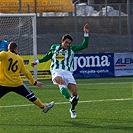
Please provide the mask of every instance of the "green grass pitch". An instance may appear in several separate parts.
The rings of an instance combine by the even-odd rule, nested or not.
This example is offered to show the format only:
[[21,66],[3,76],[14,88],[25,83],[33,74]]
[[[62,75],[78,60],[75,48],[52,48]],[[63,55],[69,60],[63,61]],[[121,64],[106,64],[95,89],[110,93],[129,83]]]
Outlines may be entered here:
[[39,88],[26,83],[29,87],[36,95],[38,97],[45,103],[55,100],[55,106],[47,113],[43,113],[38,107],[34,105],[26,99],[14,93],[10,93],[0,99],[0,133],[133,133],[133,84],[132,77],[120,77],[118,78],[105,78],[83,79],[77,79],[78,92],[80,97],[79,102],[76,108],[77,115],[77,119],[71,119],[69,111],[70,104],[60,93],[58,87],[52,84],[51,80],[44,80],[44,88]]

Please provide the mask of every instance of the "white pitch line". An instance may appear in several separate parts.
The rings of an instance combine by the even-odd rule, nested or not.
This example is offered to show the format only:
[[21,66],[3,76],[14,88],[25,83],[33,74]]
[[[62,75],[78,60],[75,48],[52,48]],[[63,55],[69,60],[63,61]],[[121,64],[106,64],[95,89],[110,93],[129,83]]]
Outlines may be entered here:
[[[77,83],[77,85],[83,85],[81,86],[92,85],[100,85],[113,84],[130,84],[131,82],[131,85],[133,85],[132,80],[130,83],[130,81],[128,82],[117,82],[103,83],[86,83],[80,84],[82,83]],[[45,86],[53,86],[53,84],[47,84],[46,82]],[[31,86],[30,84],[29,86]]]
[[127,84],[131,83],[132,86],[132,82],[111,82],[109,83],[91,83],[79,84],[76,85],[100,85],[113,84]]
[[[93,100],[83,101],[79,101],[79,103],[88,103],[101,102],[115,101],[128,101],[133,100],[133,98],[122,98],[120,99],[111,99],[97,100]],[[4,108],[17,107],[23,107],[32,106],[35,104],[27,104],[23,105],[14,105],[4,106],[0,106],[0,108]],[[56,102],[58,103],[54,103],[57,104],[67,104],[70,102]]]
[[[122,98],[120,99],[109,99],[99,100],[95,100],[81,101],[77,102],[80,103],[86,103],[87,102],[88,103],[101,102],[116,101],[126,101],[133,100],[133,98]],[[68,104],[70,102],[57,102],[59,103],[54,103],[57,104]]]

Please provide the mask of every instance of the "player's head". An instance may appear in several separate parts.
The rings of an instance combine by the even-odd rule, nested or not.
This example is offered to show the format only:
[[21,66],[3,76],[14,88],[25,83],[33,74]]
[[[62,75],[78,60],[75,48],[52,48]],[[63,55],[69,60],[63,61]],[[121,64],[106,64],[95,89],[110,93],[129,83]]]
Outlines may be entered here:
[[70,45],[73,40],[71,36],[68,34],[67,34],[63,36],[62,39],[62,48],[67,49],[68,49]]
[[10,42],[8,46],[8,50],[12,51],[16,51],[17,47],[17,44],[14,42]]

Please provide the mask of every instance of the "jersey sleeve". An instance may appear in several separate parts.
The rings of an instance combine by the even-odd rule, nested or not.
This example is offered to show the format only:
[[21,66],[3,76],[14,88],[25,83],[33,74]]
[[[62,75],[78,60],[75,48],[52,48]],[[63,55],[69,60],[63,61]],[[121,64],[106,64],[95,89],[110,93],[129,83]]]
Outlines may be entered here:
[[30,84],[34,84],[36,82],[31,73],[25,68],[24,63],[22,58],[21,63],[21,68],[22,66],[21,70],[21,74],[22,72],[30,82]]
[[89,37],[84,37],[84,39],[82,43],[77,45],[73,45],[71,46],[73,51],[75,52],[80,51],[88,47],[89,41]]
[[46,62],[52,58],[53,53],[54,45],[52,45],[48,52],[42,57],[43,58],[38,59],[39,63]]
[[6,53],[7,52],[4,51],[0,52],[0,61],[4,60],[5,59],[5,55]]

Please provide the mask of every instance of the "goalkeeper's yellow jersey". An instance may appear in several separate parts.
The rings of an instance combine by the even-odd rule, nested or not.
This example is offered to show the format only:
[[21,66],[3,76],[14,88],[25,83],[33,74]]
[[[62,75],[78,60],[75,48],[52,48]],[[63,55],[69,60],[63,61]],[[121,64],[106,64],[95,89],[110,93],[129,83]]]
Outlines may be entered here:
[[19,86],[23,84],[23,82],[20,76],[20,73],[22,73],[26,76],[29,81],[30,79],[30,83],[33,84],[35,83],[35,79],[34,79],[29,71],[25,68],[23,60],[19,55],[14,52],[12,52],[8,51],[8,52],[3,51],[1,52],[0,53],[0,85],[3,86],[11,87],[15,87]]

